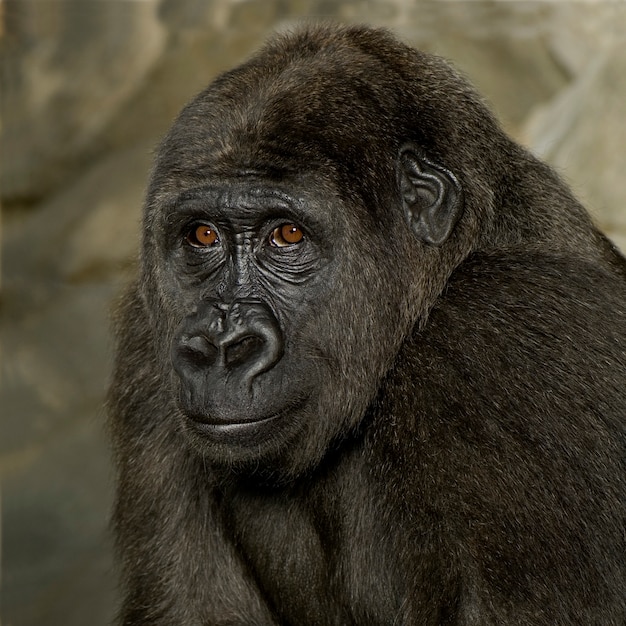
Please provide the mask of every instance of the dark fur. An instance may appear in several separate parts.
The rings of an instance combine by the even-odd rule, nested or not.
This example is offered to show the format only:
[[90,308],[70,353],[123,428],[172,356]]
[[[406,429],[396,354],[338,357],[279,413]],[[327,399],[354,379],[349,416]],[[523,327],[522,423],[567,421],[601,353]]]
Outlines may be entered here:
[[[626,262],[593,226],[586,213],[552,171],[507,138],[471,88],[445,62],[405,47],[383,32],[369,29],[324,27],[276,38],[248,63],[219,78],[183,111],[158,154],[147,198],[141,278],[127,293],[118,322],[118,356],[109,402],[119,481],[114,521],[123,573],[124,597],[121,625],[403,624],[624,626],[626,615]],[[291,369],[298,385],[314,380],[316,396],[293,414],[294,427],[256,449],[213,445],[189,435],[179,404],[170,353],[176,330],[199,300],[224,294],[224,281],[181,278],[179,253],[169,251],[171,229],[186,191],[216,180],[226,191],[251,178],[255,185],[305,189],[325,237],[307,288],[262,294],[286,332],[286,355],[301,354]],[[457,180],[462,213],[440,244],[427,243],[421,230],[407,226],[406,203],[399,192],[398,151],[409,142],[425,167],[432,161],[451,195]],[[231,287],[261,293],[259,286],[235,284]]]

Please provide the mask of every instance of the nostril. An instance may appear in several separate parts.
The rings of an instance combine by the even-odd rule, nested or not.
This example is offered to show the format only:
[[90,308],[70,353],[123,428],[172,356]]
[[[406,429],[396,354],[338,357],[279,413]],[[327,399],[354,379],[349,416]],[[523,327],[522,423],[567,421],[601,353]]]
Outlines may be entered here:
[[217,360],[219,351],[218,348],[205,337],[201,335],[197,335],[185,339],[181,342],[180,349],[182,355],[194,361],[204,365],[208,364],[211,365]]
[[207,301],[184,322],[174,342],[172,358],[174,367],[183,377],[196,372],[212,373],[203,380],[207,386],[218,381],[235,380],[249,383],[261,374],[273,368],[283,355],[283,341],[281,329],[276,318],[267,305],[257,302],[237,301],[226,310],[221,304]]
[[234,368],[245,363],[262,351],[264,343],[263,339],[259,336],[249,335],[225,347],[225,365],[229,368]]

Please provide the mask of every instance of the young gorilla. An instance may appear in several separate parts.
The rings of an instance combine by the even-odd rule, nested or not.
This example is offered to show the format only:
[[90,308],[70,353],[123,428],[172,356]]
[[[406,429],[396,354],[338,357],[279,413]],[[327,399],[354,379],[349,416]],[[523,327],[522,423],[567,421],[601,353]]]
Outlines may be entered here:
[[118,357],[109,401],[119,478],[115,520],[125,591],[120,623],[128,625],[519,625],[624,626],[626,612],[626,264],[554,173],[506,137],[471,87],[442,60],[410,49],[378,29],[318,27],[275,38],[250,61],[221,77],[184,109],[159,150],[146,201],[141,276],[126,296],[118,325]]

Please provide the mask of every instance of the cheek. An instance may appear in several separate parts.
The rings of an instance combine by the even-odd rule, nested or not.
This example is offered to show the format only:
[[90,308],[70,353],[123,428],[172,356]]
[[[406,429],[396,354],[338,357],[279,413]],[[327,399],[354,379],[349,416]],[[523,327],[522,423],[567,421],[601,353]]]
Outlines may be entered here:
[[402,288],[397,275],[385,276],[380,270],[374,257],[366,258],[360,256],[361,263],[354,263],[351,268],[346,262],[341,272],[335,275],[332,282],[322,296],[311,302],[296,331],[320,356],[320,361],[331,377],[339,375],[349,384],[374,387],[390,366],[413,322],[409,304],[410,294]]
[[[158,283],[154,289],[160,297],[159,305],[167,314],[167,322],[169,327],[176,327],[186,317],[196,312],[200,303],[204,300],[215,295],[219,278],[216,274],[209,277],[182,272],[176,264],[166,264],[158,276]],[[151,285],[147,289],[153,289]]]
[[172,368],[171,363],[171,352],[174,338],[185,318],[197,310],[199,299],[197,295],[190,291],[179,289],[172,276],[160,276],[161,281],[144,281],[141,286],[142,295],[147,304],[146,309],[149,315],[155,352],[161,365],[161,372],[170,372]]

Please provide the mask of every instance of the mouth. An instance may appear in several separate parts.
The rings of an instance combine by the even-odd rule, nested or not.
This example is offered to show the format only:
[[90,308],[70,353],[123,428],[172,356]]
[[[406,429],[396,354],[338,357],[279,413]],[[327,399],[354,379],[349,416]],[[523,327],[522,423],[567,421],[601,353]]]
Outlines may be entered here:
[[199,419],[195,417],[187,416],[185,421],[187,429],[197,436],[215,441],[224,443],[235,442],[242,444],[256,442],[263,438],[265,434],[272,425],[279,420],[282,414],[276,414],[268,417],[257,419],[241,421],[206,421],[206,418]]
[[183,411],[184,420],[183,427],[190,436],[198,442],[203,441],[230,446],[241,447],[252,447],[279,440],[284,433],[296,427],[302,416],[298,417],[300,411],[309,399],[308,395],[297,399],[277,411],[246,419],[231,414],[230,419],[224,416],[220,417],[208,414],[195,414]]

